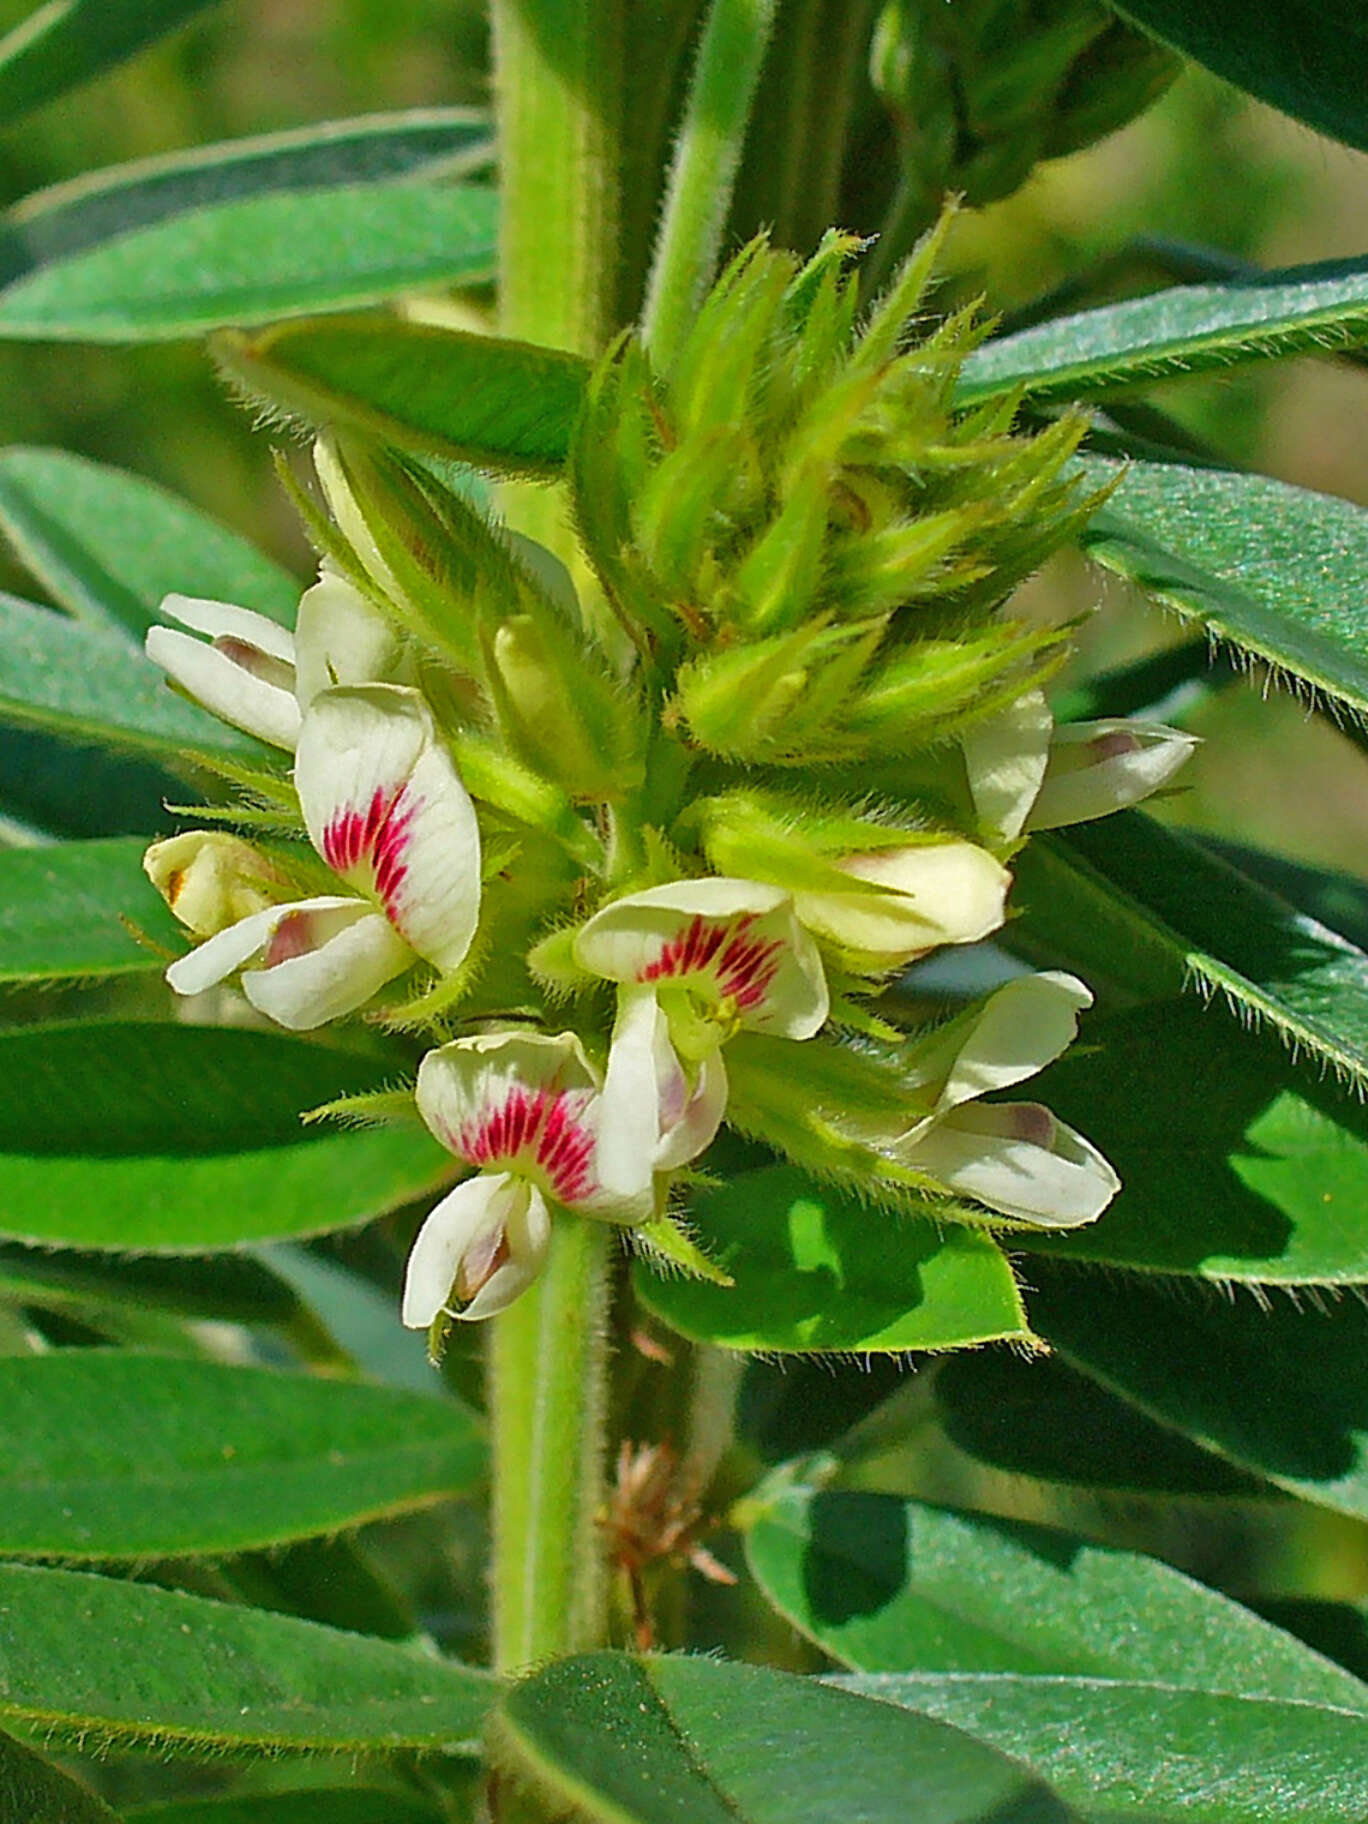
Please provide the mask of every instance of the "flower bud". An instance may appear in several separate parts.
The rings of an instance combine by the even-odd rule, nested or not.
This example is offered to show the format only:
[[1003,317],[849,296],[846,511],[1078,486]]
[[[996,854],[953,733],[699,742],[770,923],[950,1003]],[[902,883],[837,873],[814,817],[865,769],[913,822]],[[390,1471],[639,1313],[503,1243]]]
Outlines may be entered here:
[[498,716],[515,750],[541,775],[562,785],[572,797],[592,801],[616,801],[640,781],[643,760],[633,752],[635,713],[629,698],[603,672],[586,665],[580,644],[568,632],[523,613],[505,619],[489,643],[487,673]]
[[905,964],[941,945],[976,942],[1002,926],[1011,876],[986,850],[952,837],[849,856],[835,865],[851,882],[847,890],[794,894],[799,920],[817,935],[840,947],[857,968],[875,972]]
[[223,832],[189,831],[152,844],[144,855],[143,868],[178,920],[198,937],[211,937],[239,921],[291,898],[292,885],[275,865],[245,840]]
[[1043,830],[1091,820],[1136,803],[1166,785],[1198,745],[1197,738],[1165,725],[1121,718],[1061,725],[1053,732],[1043,781],[1025,823],[1026,830]]

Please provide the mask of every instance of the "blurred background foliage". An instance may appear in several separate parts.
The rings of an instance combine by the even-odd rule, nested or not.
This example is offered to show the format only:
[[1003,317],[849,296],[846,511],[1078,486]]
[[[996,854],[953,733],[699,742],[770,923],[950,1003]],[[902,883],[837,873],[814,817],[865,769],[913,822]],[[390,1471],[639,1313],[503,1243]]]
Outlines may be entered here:
[[[1325,140],[1191,67],[1142,118],[1083,153],[1043,164],[1016,195],[960,220],[951,251],[957,292],[983,291],[992,310],[1009,316],[1062,286],[1079,286],[1083,304],[1138,292],[1184,276],[1187,250],[1201,246],[1263,267],[1351,255],[1368,240],[1368,158]],[[488,85],[487,25],[479,0],[234,0],[83,91],[78,105],[51,105],[0,136],[0,182],[6,202],[93,168],[208,142],[380,109],[484,101]],[[0,344],[0,442],[50,443],[137,471],[189,497],[300,571],[309,562],[293,516],[271,476],[269,442],[225,393],[198,344],[114,348]],[[1182,719],[1207,741],[1160,817],[1360,876],[1368,874],[1368,765],[1334,726],[1255,674],[1187,706]],[[1147,388],[1144,400],[1226,460],[1368,504],[1368,366],[1305,358]],[[1029,588],[1034,605],[1049,618],[1084,613],[1077,670],[1119,664],[1180,640],[1174,621],[1075,558],[1064,558]],[[0,27],[7,29],[30,11],[28,0],[2,0]],[[31,584],[4,558],[0,585],[31,593]]]

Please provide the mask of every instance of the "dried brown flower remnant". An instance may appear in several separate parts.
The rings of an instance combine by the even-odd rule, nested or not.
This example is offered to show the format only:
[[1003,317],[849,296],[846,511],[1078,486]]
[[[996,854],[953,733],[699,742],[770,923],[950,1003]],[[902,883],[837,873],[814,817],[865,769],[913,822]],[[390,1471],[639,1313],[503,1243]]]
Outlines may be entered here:
[[607,1537],[610,1562],[625,1576],[630,1594],[636,1646],[644,1652],[657,1644],[645,1585],[645,1570],[653,1563],[664,1561],[689,1565],[712,1583],[733,1584],[736,1577],[699,1542],[712,1523],[705,1515],[687,1469],[669,1443],[639,1445],[625,1438],[620,1448],[607,1508],[599,1519]]

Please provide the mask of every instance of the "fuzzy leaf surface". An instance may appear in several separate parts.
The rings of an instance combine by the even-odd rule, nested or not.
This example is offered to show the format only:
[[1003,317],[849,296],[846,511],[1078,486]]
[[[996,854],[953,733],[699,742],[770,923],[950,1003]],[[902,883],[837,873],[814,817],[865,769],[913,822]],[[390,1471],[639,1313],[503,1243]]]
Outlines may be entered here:
[[1018,859],[1016,903],[1024,912],[1023,936],[1076,966],[1095,986],[1108,981],[1147,997],[1174,996],[1193,984],[1206,996],[1220,996],[1250,1025],[1268,1025],[1290,1048],[1355,1086],[1368,1086],[1368,954],[1201,845],[1138,812],[1127,812],[1033,841]]
[[[137,837],[0,850],[0,982],[20,983],[109,977],[159,970],[167,960],[153,945],[178,953],[183,933],[140,867],[145,844]],[[125,918],[151,941],[145,946],[133,935]]]
[[1255,475],[1141,460],[1123,464],[1105,456],[1082,456],[1079,469],[1091,488],[1123,478],[1080,537],[1088,555],[1224,640],[1362,714],[1368,713],[1368,617],[1361,580],[1368,565],[1368,511],[1347,501]]
[[698,1658],[644,1658],[598,1653],[558,1661],[512,1689],[490,1721],[496,1764],[511,1766],[553,1812],[604,1824],[829,1824],[833,1818],[856,1817],[867,1824],[1063,1824],[1075,1817],[1043,1785],[992,1749],[964,1735],[921,1727],[904,1731],[890,1723],[896,1707],[869,1705],[816,1681],[758,1667]]
[[116,65],[146,45],[168,35],[209,5],[212,0],[50,0],[36,7],[0,41],[0,118],[5,124]]
[[96,170],[28,195],[0,218],[0,273],[6,283],[30,270],[187,211],[267,193],[399,180],[439,164],[444,174],[487,162],[492,155],[491,122],[480,109],[449,107],[380,113],[192,148]]
[[491,1675],[450,1661],[435,1660],[369,1637],[343,1632],[289,1616],[79,1572],[0,1565],[0,1713],[64,1731],[92,1732],[107,1740],[349,1752],[459,1749],[472,1741],[498,1688]]
[[174,766],[194,757],[251,759],[265,756],[265,748],[169,689],[162,673],[122,634],[0,593],[0,722],[64,738],[69,742],[105,747]]
[[255,335],[224,333],[213,345],[228,376],[253,396],[312,426],[335,423],[359,429],[401,449],[512,473],[554,477],[564,465],[591,371],[586,361],[561,351],[422,325],[360,317],[287,324]]
[[58,603],[78,618],[124,632],[140,643],[164,595],[173,591],[236,603],[291,625],[301,586],[292,577],[240,536],[173,494],[142,477],[56,449],[12,445],[0,452],[0,524],[23,563]]
[[966,404],[1020,390],[1039,403],[1089,397],[1168,376],[1188,376],[1250,360],[1275,358],[1355,344],[1368,337],[1368,262],[1357,260],[1319,264],[1213,284],[1175,286],[1149,295],[1058,318],[988,342],[966,359],[957,396]]
[[113,1023],[30,1027],[0,1032],[0,1233],[32,1244],[169,1253],[214,1252],[252,1242],[352,1226],[423,1195],[451,1176],[451,1158],[419,1127],[336,1132],[300,1129],[299,1113],[335,1096],[372,1088],[387,1063],[276,1032]]
[[335,1531],[469,1489],[481,1474],[484,1452],[478,1423],[453,1402],[423,1399],[384,1388],[152,1354],[84,1349],[0,1361],[0,1554],[106,1560],[232,1553]]
[[1358,1824],[1368,1804],[1368,1719],[1334,1708],[1173,1688],[1152,1683],[989,1674],[955,1676],[868,1674],[840,1677],[839,1686],[947,1721],[1017,1757],[1050,1781],[1093,1824]]
[[1152,1005],[1100,1020],[1089,1027],[1089,1052],[1064,1058],[1037,1080],[1034,1094],[1098,1145],[1121,1176],[1123,1189],[1101,1221],[1067,1234],[1024,1230],[1012,1239],[1025,1250],[1159,1273],[1193,1275],[1216,1282],[1334,1287],[1368,1284],[1368,1113],[1358,1098],[1305,1064],[1295,1064],[1272,1032],[1244,1032],[1222,1007],[1189,1002]]
[[190,1318],[285,1327],[300,1315],[300,1301],[291,1287],[246,1254],[222,1255],[209,1259],[148,1255],[115,1259],[106,1254],[48,1247],[31,1248],[15,1243],[0,1243],[0,1295],[43,1308],[81,1312],[127,1306]]
[[97,1797],[37,1753],[0,1732],[0,1817],[7,1824],[119,1824],[115,1814]]
[[1368,1517],[1368,1308],[1352,1296],[1328,1305],[1297,1307],[1281,1296],[1265,1307],[1243,1291],[1229,1298],[1134,1275],[1114,1280],[1039,1257],[1032,1262],[1031,1319],[1041,1334],[1069,1363],[1157,1420],[1237,1464],[1316,1504]]
[[1361,76],[1368,60],[1368,20],[1357,0],[1264,0],[1255,10],[1241,5],[1240,0],[1124,0],[1116,10],[1219,76],[1324,133],[1368,151],[1368,105]]
[[982,1231],[898,1215],[862,1205],[852,1195],[819,1184],[794,1168],[778,1167],[744,1174],[696,1199],[689,1216],[703,1250],[735,1280],[731,1288],[662,1273],[643,1262],[635,1270],[636,1292],[660,1319],[689,1337],[732,1349],[778,1351],[894,1351],[943,1348],[1028,1334],[1012,1269],[996,1244]]
[[840,1663],[860,1671],[1011,1672],[1133,1680],[1368,1711],[1368,1686],[1281,1630],[1155,1559],[1087,1543],[1064,1532],[877,1494],[811,1488],[782,1476],[759,1494],[747,1534],[747,1561],[768,1599],[793,1625]]
[[494,265],[497,197],[488,186],[415,184],[348,185],[302,192],[269,192],[190,210],[41,266],[0,290],[0,338],[116,343],[178,339],[216,329],[380,302],[403,292],[488,278]]
[[398,1790],[355,1787],[305,1788],[292,1791],[273,1790],[255,1795],[153,1804],[124,1810],[125,1824],[442,1824],[450,1815]]

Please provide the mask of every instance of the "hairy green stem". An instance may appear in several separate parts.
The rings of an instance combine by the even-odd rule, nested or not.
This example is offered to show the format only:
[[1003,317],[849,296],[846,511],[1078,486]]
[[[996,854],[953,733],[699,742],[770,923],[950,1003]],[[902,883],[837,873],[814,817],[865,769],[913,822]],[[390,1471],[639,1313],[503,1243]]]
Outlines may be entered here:
[[[506,1673],[601,1641],[606,1631],[606,1581],[596,1516],[602,1501],[611,1233],[606,1226],[561,1212],[554,1219],[549,1258],[540,1280],[491,1325],[489,1383],[493,1462],[493,1643],[496,1668]],[[496,98],[501,176],[500,323],[502,334],[593,356],[612,334],[618,267],[618,214],[626,0],[492,0]],[[515,525],[573,560],[573,548],[559,491],[518,489],[505,504]]]
[[494,1446],[494,1658],[496,1669],[508,1673],[601,1641],[605,1626],[605,1574],[597,1514],[602,1503],[603,1439],[606,1401],[607,1315],[611,1229],[605,1224],[559,1211],[554,1220],[549,1258],[541,1277],[493,1325],[489,1394]]
[[664,215],[651,270],[644,320],[644,335],[658,368],[668,368],[714,273],[764,56],[773,24],[777,0],[712,0],[669,179]]

